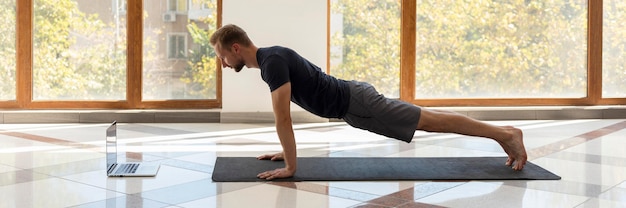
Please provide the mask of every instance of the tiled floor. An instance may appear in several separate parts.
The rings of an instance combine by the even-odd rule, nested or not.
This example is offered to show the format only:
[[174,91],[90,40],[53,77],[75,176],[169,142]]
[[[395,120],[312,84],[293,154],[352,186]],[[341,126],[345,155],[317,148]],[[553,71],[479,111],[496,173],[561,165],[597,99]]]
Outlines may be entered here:
[[[524,120],[520,121],[491,121],[499,125],[515,125],[523,130],[530,161],[561,176],[563,180],[553,181],[397,181],[343,182],[299,182],[217,183],[210,180],[214,162],[217,156],[254,156],[281,150],[272,124],[254,124],[184,123],[172,124],[122,123],[118,125],[118,136],[121,144],[122,158],[131,161],[159,161],[162,165],[157,177],[123,178],[110,178],[105,175],[104,131],[108,124],[0,124],[0,207],[311,207],[315,208],[324,207],[626,207],[626,120]],[[295,125],[299,157],[433,157],[504,156],[496,141],[449,134],[416,133],[414,141],[408,144],[352,128],[340,122]]]

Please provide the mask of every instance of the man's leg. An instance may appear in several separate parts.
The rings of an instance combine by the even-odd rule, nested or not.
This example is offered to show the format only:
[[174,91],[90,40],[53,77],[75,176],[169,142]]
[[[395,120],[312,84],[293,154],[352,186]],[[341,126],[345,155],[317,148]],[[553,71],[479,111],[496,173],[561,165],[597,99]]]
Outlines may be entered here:
[[493,139],[498,142],[507,154],[508,158],[506,165],[513,166],[513,169],[517,170],[521,170],[525,164],[527,159],[526,151],[523,142],[523,134],[521,130],[511,126],[496,126],[482,122],[460,114],[449,111],[433,110],[422,108],[417,130],[421,130],[429,132],[448,133],[454,133],[471,136],[475,136]]

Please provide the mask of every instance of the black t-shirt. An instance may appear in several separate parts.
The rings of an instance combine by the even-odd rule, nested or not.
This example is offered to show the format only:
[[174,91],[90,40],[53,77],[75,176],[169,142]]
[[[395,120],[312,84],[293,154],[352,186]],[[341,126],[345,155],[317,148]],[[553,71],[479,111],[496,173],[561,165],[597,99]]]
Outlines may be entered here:
[[348,110],[350,95],[347,81],[336,78],[326,74],[319,68],[289,48],[276,46],[267,48],[259,48],[256,55],[262,78],[268,85],[271,92],[288,82],[291,82],[291,101],[308,111],[319,116],[329,118],[342,118]]

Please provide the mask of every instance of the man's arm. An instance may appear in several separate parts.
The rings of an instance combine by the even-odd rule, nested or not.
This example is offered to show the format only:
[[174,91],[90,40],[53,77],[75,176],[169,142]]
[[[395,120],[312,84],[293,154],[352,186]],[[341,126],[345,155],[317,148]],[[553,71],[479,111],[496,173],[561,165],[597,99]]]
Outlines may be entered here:
[[259,178],[270,180],[277,178],[286,178],[291,177],[295,174],[297,166],[296,146],[290,111],[291,91],[291,83],[287,82],[271,93],[274,114],[275,116],[275,123],[276,129],[283,151],[282,153],[286,167],[284,168],[268,171],[258,174]]

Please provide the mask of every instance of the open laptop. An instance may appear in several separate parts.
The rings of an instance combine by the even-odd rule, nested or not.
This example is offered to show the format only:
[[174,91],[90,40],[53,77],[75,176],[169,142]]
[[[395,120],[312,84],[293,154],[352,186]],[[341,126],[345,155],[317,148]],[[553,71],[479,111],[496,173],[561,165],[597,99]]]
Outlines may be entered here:
[[106,144],[107,176],[119,176],[117,177],[126,176],[156,176],[161,164],[156,163],[118,163],[117,158],[117,143],[116,128],[117,122],[115,121],[106,129]]

